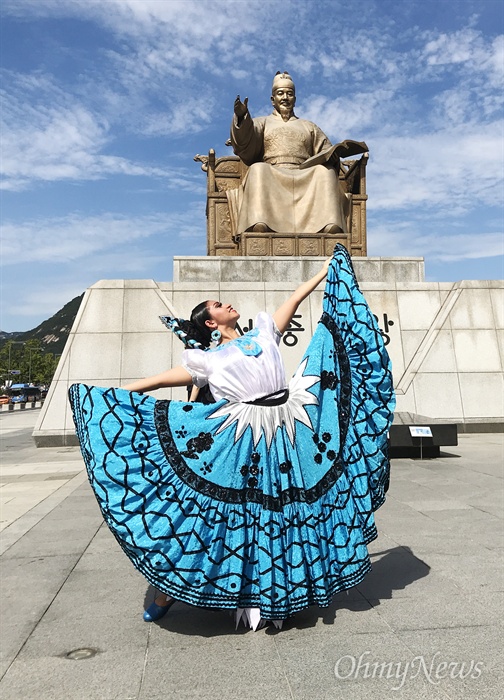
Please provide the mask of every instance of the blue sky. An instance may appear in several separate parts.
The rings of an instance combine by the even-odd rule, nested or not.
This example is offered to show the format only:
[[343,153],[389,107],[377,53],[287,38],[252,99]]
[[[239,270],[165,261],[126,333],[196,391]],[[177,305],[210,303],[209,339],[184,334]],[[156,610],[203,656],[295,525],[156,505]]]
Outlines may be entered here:
[[220,156],[231,151],[225,146],[235,95],[248,96],[252,116],[270,113],[271,79],[277,70],[288,70],[296,80],[296,115],[316,121],[334,143],[346,138],[366,141],[371,151],[368,169],[368,247],[369,255],[424,256],[428,281],[503,278],[503,124],[504,4],[499,0],[362,0],[358,3],[308,0],[197,0],[2,0],[1,20],[2,112],[2,331],[29,330],[101,278],[172,279],[172,255],[206,255],[205,177],[193,157],[213,147]]

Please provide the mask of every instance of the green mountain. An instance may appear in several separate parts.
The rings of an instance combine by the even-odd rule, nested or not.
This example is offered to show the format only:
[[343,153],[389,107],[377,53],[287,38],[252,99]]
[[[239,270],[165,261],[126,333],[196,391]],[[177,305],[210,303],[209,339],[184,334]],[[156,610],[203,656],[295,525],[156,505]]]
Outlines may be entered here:
[[61,355],[62,352],[83,298],[83,294],[69,301],[66,305],[50,318],[44,321],[35,328],[25,332],[19,332],[7,333],[0,331],[0,348],[4,346],[7,341],[11,340],[25,342],[29,340],[35,339],[40,341],[43,351]]

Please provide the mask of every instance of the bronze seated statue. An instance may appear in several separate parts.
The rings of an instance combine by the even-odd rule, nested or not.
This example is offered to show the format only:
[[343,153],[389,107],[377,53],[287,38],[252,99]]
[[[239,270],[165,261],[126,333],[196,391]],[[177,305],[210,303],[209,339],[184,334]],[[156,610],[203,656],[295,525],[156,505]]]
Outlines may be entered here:
[[[365,169],[368,157],[366,143],[347,141],[332,146],[323,132],[312,122],[297,118],[293,110],[295,102],[294,84],[289,74],[278,72],[273,81],[272,95],[273,113],[266,117],[251,118],[246,98],[242,103],[238,95],[235,101],[230,143],[236,155],[217,158],[213,149],[205,156],[196,156],[207,173],[207,238],[209,255],[268,255],[323,256],[331,254],[336,242],[343,243],[352,255],[366,255],[365,193]],[[363,153],[359,160],[339,160]]]

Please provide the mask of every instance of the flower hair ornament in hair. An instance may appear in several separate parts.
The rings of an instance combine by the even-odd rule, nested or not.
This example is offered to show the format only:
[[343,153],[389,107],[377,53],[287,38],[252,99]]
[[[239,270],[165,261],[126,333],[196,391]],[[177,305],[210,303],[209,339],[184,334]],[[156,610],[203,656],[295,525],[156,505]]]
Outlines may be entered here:
[[184,319],[179,319],[168,316],[159,316],[161,322],[179,338],[187,349],[200,349],[204,350],[206,349],[202,344],[195,340],[188,337],[188,333],[183,330],[180,324],[184,323]]

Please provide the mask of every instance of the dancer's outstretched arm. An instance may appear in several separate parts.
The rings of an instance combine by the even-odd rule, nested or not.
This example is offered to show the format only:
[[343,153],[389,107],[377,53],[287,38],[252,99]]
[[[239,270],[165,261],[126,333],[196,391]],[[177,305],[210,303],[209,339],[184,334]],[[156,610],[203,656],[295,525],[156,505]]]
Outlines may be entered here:
[[183,366],[178,366],[157,375],[138,380],[122,387],[124,390],[140,392],[147,391],[151,391],[162,388],[184,386],[188,386],[192,384],[192,377]]
[[273,315],[273,318],[280,332],[283,333],[288,327],[299,305],[318,285],[327,275],[328,268],[332,258],[328,258],[325,262],[321,270],[312,278],[298,287],[288,300],[281,305]]

